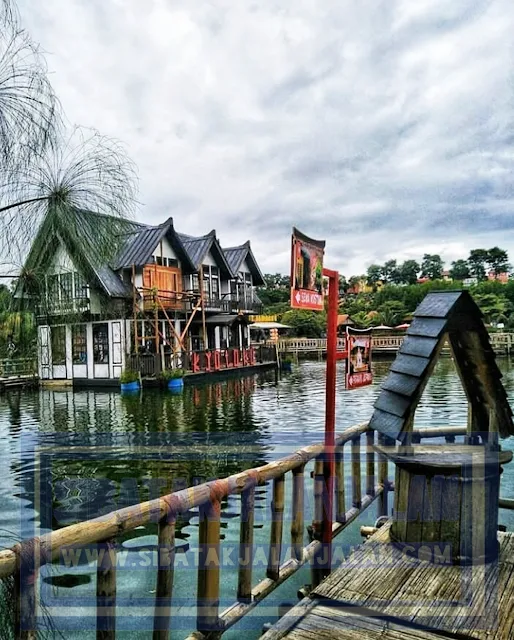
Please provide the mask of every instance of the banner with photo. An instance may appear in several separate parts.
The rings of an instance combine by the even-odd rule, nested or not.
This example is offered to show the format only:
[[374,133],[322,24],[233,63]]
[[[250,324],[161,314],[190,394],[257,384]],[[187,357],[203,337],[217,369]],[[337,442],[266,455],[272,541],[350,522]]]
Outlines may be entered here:
[[372,339],[371,330],[360,331],[347,327],[347,351],[346,374],[345,378],[346,382],[346,389],[353,389],[371,384],[373,380],[371,366],[371,353]]
[[291,262],[291,307],[296,308],[322,311],[324,307],[323,274],[323,261],[325,245],[325,241],[311,239],[293,227]]

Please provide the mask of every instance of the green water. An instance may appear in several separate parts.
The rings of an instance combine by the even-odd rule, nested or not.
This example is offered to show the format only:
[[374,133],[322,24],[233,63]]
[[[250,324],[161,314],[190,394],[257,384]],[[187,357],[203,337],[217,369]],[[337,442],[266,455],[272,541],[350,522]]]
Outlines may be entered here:
[[[112,390],[14,392],[0,396],[0,546],[10,546],[14,541],[112,511],[187,486],[263,464],[323,438],[324,398],[324,363],[304,362],[279,380],[274,372],[202,387],[188,387],[179,395],[155,390],[127,398]],[[155,592],[155,562],[156,524],[151,523],[121,537],[117,577],[118,627],[120,637],[150,638]],[[65,638],[95,638],[95,558],[84,555],[67,557],[69,566],[55,564],[42,569],[42,597],[56,626]],[[176,559],[172,637],[184,638],[194,621],[198,512],[190,511],[177,524],[178,553]],[[416,426],[465,425],[466,401],[451,359],[442,360],[427,388],[416,415]],[[374,385],[346,393],[343,375],[339,375],[337,403],[337,431],[368,419],[389,363],[376,362]],[[234,601],[237,581],[235,565],[239,535],[240,498],[231,495],[222,505],[222,546],[227,552],[221,573],[222,609]],[[263,622],[274,619],[280,601],[296,602],[296,589],[310,580],[307,567],[281,587],[250,616],[224,637],[258,638]],[[270,529],[270,494],[268,486],[257,489],[254,534],[260,560],[254,570],[254,583],[265,576],[264,552]],[[374,522],[376,510],[374,505],[337,539],[335,553],[340,557],[360,542],[359,525]],[[514,369],[507,358],[500,362],[509,396],[514,406]],[[502,494],[514,496],[514,469],[507,468],[502,478]],[[288,541],[291,507],[290,478],[287,479],[284,542]],[[306,525],[312,517],[312,493],[308,467],[306,475]],[[500,522],[513,529],[514,519],[511,513],[500,511]],[[503,447],[514,448],[511,439]]]

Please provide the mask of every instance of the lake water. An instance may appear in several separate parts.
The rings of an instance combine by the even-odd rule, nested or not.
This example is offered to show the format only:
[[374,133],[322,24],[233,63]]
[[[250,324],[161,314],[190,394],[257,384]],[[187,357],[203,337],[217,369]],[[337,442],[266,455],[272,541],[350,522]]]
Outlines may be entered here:
[[[180,396],[157,390],[126,397],[115,391],[68,391],[48,390],[11,392],[0,397],[0,547],[11,546],[17,539],[33,536],[200,482],[263,464],[324,438],[324,362],[306,361],[295,367],[293,373],[278,378],[274,372],[197,387],[187,387]],[[120,555],[125,566],[117,565],[118,628],[124,638],[150,638],[156,571],[148,568],[155,556],[156,524],[150,524],[120,538]],[[92,556],[42,568],[42,598],[55,625],[65,637],[95,638],[95,562]],[[196,584],[195,548],[198,531],[198,513],[190,512],[176,524],[178,548],[174,585],[173,637],[185,637],[191,628]],[[416,426],[463,426],[466,422],[467,402],[450,358],[441,361],[428,385],[416,415]],[[381,381],[388,372],[389,362],[375,362],[373,386],[346,392],[341,367],[337,398],[337,431],[369,419]],[[279,601],[295,602],[296,589],[310,580],[307,567],[282,586],[250,616],[224,637],[235,637],[257,638],[264,621],[273,620]],[[238,550],[240,498],[233,496],[222,504],[223,548]],[[256,492],[255,543],[267,549],[270,503],[269,487],[262,487]],[[345,553],[360,541],[359,528],[362,523],[374,523],[376,510],[374,505],[337,539],[336,553]],[[222,609],[235,600],[237,577],[229,552],[222,568]],[[514,368],[509,359],[499,360],[510,401],[514,407]],[[514,492],[514,468],[507,467],[502,477],[502,494],[511,498]],[[311,484],[306,480],[306,525],[312,517]],[[291,492],[288,479],[286,494],[285,542],[288,537]],[[514,528],[514,514],[501,510],[500,522]],[[254,582],[265,576],[264,562],[254,570]],[[503,442],[504,448],[514,448],[513,439]]]

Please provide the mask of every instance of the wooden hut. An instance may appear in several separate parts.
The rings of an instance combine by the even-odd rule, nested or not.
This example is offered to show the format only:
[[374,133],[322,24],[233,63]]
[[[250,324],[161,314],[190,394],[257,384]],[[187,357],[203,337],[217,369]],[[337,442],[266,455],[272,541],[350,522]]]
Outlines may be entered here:
[[[391,539],[400,545],[440,543],[451,546],[453,563],[461,564],[486,562],[495,558],[497,553],[498,497],[501,466],[512,458],[512,451],[501,452],[498,438],[514,435],[512,413],[480,310],[467,291],[447,291],[430,293],[418,307],[396,359],[377,399],[370,426],[383,435],[378,449],[396,464],[395,500]],[[413,440],[414,415],[424,389],[439,357],[444,341],[448,342],[468,400],[467,434],[463,444],[447,443],[427,446]],[[399,442],[398,446],[383,446],[395,440]]]

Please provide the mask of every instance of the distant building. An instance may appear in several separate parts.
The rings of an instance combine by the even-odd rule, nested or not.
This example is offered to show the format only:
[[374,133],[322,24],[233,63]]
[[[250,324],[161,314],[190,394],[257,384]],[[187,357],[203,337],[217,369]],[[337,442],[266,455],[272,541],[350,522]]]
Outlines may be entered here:
[[499,273],[497,274],[493,271],[492,270],[488,272],[487,276],[489,281],[498,281],[504,284],[508,283],[509,279],[509,274],[506,272]]
[[478,279],[474,276],[472,277],[470,277],[463,279],[462,284],[465,286],[470,286],[474,285],[478,283]]

